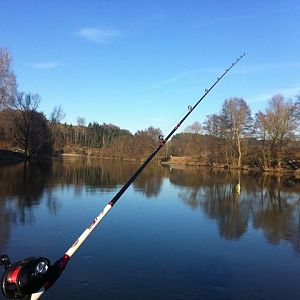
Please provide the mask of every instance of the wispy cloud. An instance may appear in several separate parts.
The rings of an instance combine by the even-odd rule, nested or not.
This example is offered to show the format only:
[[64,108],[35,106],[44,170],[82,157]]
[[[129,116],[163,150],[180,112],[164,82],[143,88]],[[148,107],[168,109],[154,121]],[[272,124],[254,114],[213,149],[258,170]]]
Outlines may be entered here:
[[120,36],[120,32],[116,30],[110,29],[103,29],[95,27],[85,27],[87,28],[82,28],[77,31],[76,34],[81,37],[87,40],[95,43],[104,44],[108,43],[114,40]]
[[257,95],[253,97],[249,97],[249,102],[254,103],[270,100],[272,96],[279,94],[280,94],[287,98],[292,98],[300,94],[300,85],[297,85],[299,86],[288,88],[281,88],[262,94]]
[[200,74],[215,73],[220,72],[220,69],[214,68],[205,68],[207,69],[203,69],[186,71],[176,74],[151,86],[149,89],[152,90],[160,88],[177,82],[183,80],[190,79]]
[[27,65],[29,66],[36,69],[45,69],[43,70],[52,69],[56,69],[54,68],[69,66],[58,62],[41,62],[39,63],[31,63]]

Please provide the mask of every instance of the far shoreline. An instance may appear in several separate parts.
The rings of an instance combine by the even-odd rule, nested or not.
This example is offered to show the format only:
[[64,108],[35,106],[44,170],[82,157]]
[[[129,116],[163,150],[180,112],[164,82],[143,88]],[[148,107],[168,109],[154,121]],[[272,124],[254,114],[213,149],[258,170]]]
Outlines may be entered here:
[[[161,165],[166,166],[173,166],[196,167],[204,167],[213,169],[226,170],[230,170],[250,172],[256,172],[275,175],[291,174],[295,175],[296,178],[300,178],[300,169],[278,168],[271,168],[265,169],[258,167],[247,166],[243,166],[240,168],[223,164],[201,162],[197,158],[188,156],[178,157],[171,156],[173,157],[164,158],[157,162]],[[53,159],[84,158],[100,159],[111,160],[128,161],[135,162],[141,162],[144,160],[135,159],[111,157],[104,157],[86,154],[84,153],[60,153],[52,157]],[[25,160],[24,154],[18,151],[0,150],[0,166],[5,166],[10,165],[17,164]]]

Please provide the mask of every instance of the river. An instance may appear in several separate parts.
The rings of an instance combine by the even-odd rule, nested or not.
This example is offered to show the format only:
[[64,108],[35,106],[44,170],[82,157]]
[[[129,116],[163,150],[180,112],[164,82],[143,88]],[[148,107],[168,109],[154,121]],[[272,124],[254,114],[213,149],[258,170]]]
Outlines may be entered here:
[[[141,174],[70,261],[61,277],[44,295],[43,299],[112,299],[116,300],[155,299],[192,299],[300,299],[300,181],[291,175],[277,176],[211,170],[206,168],[149,165]],[[25,170],[23,164],[0,167],[0,253],[7,253],[13,261],[32,256],[46,256],[53,262],[63,254],[104,207],[138,167],[138,163],[82,158],[65,158],[44,166],[30,166]]]

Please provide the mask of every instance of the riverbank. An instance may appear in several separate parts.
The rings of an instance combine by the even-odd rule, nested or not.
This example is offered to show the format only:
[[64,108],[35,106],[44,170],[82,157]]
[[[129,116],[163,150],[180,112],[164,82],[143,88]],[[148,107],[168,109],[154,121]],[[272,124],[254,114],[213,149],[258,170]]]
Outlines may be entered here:
[[208,163],[201,161],[194,157],[185,156],[181,157],[171,157],[167,159],[162,160],[161,163],[163,165],[174,165],[195,166],[201,166],[213,168],[218,169],[232,169],[248,171],[257,171],[267,173],[277,174],[288,173],[294,173],[295,175],[296,176],[300,178],[300,168],[296,169],[291,167],[288,164],[286,167],[280,168],[272,168],[264,169],[257,166],[243,166],[240,168],[229,166],[225,164],[212,163]]
[[[280,175],[286,173],[293,173],[296,177],[300,179],[300,168],[291,168],[288,164],[282,168],[272,168],[264,169],[257,166],[243,166],[239,168],[234,167],[223,164],[203,162],[196,157],[184,156],[177,157],[173,156],[166,158],[164,158],[158,162],[162,165],[169,165],[187,167],[208,167],[214,169],[225,169],[240,170],[252,172],[260,172],[265,173],[276,174]],[[17,163],[24,160],[24,155],[20,152],[5,150],[0,150],[0,165],[4,165]],[[81,157],[84,158],[102,159],[109,160],[113,160],[132,161],[139,162],[144,160],[134,159],[129,159],[123,158],[121,159],[113,157],[103,157],[95,155],[71,153],[65,153],[54,156],[53,158],[62,158],[69,159]]]

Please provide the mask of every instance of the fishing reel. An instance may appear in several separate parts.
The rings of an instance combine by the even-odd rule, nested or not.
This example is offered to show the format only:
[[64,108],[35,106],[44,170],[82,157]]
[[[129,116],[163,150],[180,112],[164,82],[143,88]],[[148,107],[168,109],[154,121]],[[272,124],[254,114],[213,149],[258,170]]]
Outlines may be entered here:
[[50,260],[43,257],[30,257],[19,261],[13,264],[12,265],[7,255],[0,256],[0,267],[2,264],[5,268],[5,271],[2,277],[1,286],[4,296],[11,299],[24,298],[28,299],[31,295],[39,291],[43,288],[45,290],[49,289],[58,278],[59,278],[70,258],[71,257],[66,254],[57,260],[54,264],[50,265]]
[[51,267],[50,262],[47,258],[39,257],[32,257],[24,259],[13,264],[12,265],[7,255],[0,256],[0,265],[4,265],[5,269],[1,282],[1,286],[3,294],[7,297],[12,299],[19,298],[24,298],[40,290],[45,284],[48,280],[50,272]]

